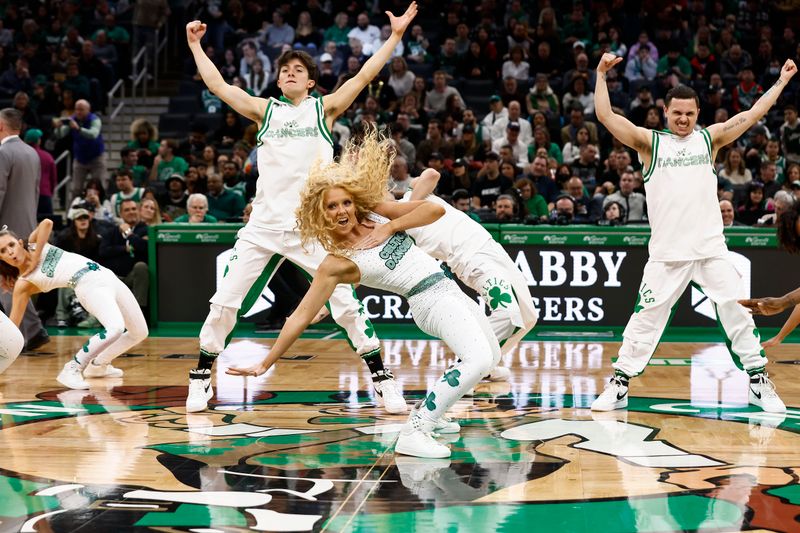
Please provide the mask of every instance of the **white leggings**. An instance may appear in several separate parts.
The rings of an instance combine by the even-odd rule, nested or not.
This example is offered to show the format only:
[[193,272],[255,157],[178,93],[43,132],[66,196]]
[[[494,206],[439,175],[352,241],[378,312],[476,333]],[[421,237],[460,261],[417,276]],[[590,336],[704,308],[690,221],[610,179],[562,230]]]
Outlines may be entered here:
[[0,373],[4,372],[16,359],[22,350],[24,345],[24,339],[21,332],[7,316],[0,312]]
[[88,274],[79,282],[75,289],[76,296],[84,308],[100,322],[104,329],[90,338],[82,348],[75,354],[75,360],[83,367],[93,360],[98,364],[107,364],[120,355],[146,338],[149,333],[144,317],[136,300],[129,288],[114,275],[109,272],[97,272]]
[[498,363],[500,356],[500,347],[488,320],[477,304],[464,294],[452,280],[443,280],[419,294],[412,296],[408,300],[415,323],[424,332],[443,340],[455,354],[457,362],[446,370],[442,378],[437,381],[432,390],[422,402],[419,412],[424,416],[434,420],[443,416],[449,408],[480,381]]

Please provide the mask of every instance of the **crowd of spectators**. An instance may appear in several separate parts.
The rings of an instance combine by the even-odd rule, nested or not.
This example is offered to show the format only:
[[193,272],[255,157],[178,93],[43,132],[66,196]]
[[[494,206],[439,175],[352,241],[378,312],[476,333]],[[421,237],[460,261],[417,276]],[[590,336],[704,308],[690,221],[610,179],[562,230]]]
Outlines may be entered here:
[[[613,107],[637,125],[663,130],[663,96],[679,83],[693,87],[702,99],[698,128],[722,121],[747,108],[773,83],[784,60],[798,57],[798,44],[793,28],[798,15],[756,1],[639,3],[496,0],[436,3],[422,0],[419,15],[379,77],[368,86],[333,127],[334,140],[342,144],[366,122],[385,126],[395,141],[399,157],[391,179],[396,192],[404,190],[404,183],[429,165],[443,174],[436,192],[483,220],[535,223],[647,224],[647,205],[639,156],[610,136],[594,117],[595,64],[604,51],[626,58],[607,78]],[[226,80],[257,96],[279,96],[273,67],[279,54],[292,48],[307,51],[318,66],[317,95],[327,94],[352,77],[389,34],[383,10],[403,11],[405,1],[241,3],[233,0],[222,9],[211,1],[198,16],[210,25],[204,47]],[[770,114],[734,145],[720,149],[715,164],[720,199],[731,202],[736,224],[774,224],[774,212],[800,196],[800,124],[797,117],[797,87],[793,83]],[[247,125],[206,90],[198,100],[202,111],[227,113],[218,131],[191,132],[188,141],[160,157],[185,159],[186,195],[199,192],[208,195],[208,214],[220,220],[236,218],[253,193],[256,174],[253,155],[255,126]],[[183,65],[186,78],[200,83],[192,58]],[[244,198],[237,204],[225,196],[228,189]],[[151,171],[151,179],[166,180],[166,173]],[[213,174],[223,177],[221,189]]]
[[[515,0],[447,1],[420,0],[420,13],[380,74],[331,128],[337,148],[369,122],[385,127],[395,142],[398,156],[390,180],[398,196],[426,166],[442,173],[436,192],[479,221],[567,224],[647,224],[647,202],[638,155],[610,136],[594,117],[595,65],[602,54],[609,51],[626,59],[606,76],[613,108],[641,127],[664,129],[663,97],[677,83],[694,87],[701,99],[698,128],[722,121],[750,107],[777,78],[783,61],[800,56],[795,28],[800,17],[779,4],[744,0],[652,2]],[[190,56],[182,64],[181,96],[196,107],[183,134],[140,118],[134,121],[118,168],[109,168],[102,130],[108,88],[130,75],[130,57],[143,46],[153,46],[154,31],[171,15],[167,0],[45,1],[0,2],[0,98],[24,114],[23,138],[41,154],[43,172],[39,213],[50,215],[56,177],[51,156],[69,148],[75,163],[65,239],[85,254],[112,265],[130,284],[147,282],[134,265],[146,261],[143,226],[162,222],[209,223],[241,220],[256,189],[256,129],[204,87]],[[351,78],[390,34],[384,10],[403,12],[406,0],[327,0],[246,2],[210,0],[190,3],[182,18],[198,18],[209,25],[203,46],[226,80],[255,96],[279,97],[274,66],[279,55],[289,49],[303,50],[313,57],[319,71],[315,95],[329,94]],[[779,214],[800,200],[800,129],[797,82],[793,82],[763,121],[732,145],[720,149],[714,163],[724,225],[774,225]],[[125,261],[109,259],[110,250],[127,255]],[[146,306],[146,291],[135,292]],[[92,232],[82,222],[88,215]]]

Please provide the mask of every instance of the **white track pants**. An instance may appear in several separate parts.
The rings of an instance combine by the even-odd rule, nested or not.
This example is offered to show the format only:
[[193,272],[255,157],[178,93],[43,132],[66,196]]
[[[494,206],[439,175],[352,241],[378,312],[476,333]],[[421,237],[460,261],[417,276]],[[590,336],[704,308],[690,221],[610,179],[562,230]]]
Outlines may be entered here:
[[738,303],[742,278],[733,265],[725,256],[700,260],[676,262],[658,262],[650,261],[646,264],[634,311],[623,333],[623,344],[619,351],[619,357],[612,367],[628,376],[633,377],[643,372],[653,354],[668,323],[679,298],[690,283],[698,285],[715,306],[719,325],[735,364],[739,367],[750,372],[761,369],[768,363],[760,344],[760,337],[750,313]]
[[[200,333],[200,350],[216,355],[225,348],[228,338],[236,324],[239,312],[245,313],[260,295],[281,263],[286,259],[302,269],[310,276],[314,276],[319,266],[327,254],[321,246],[309,245],[307,250],[301,246],[299,232],[266,230],[247,225],[240,231],[220,286],[210,301],[210,311]],[[344,331],[348,341],[357,354],[364,355],[379,349],[379,341],[361,303],[355,295],[353,287],[349,285],[338,285],[329,301],[332,318]]]
[[0,374],[4,371],[16,360],[23,348],[24,344],[24,339],[22,333],[6,315],[0,312]]

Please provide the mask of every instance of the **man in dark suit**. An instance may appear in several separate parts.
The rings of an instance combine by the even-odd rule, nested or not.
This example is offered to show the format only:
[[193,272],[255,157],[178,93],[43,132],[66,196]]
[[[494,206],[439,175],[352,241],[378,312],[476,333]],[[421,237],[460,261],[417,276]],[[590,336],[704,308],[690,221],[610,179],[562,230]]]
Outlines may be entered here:
[[[26,240],[37,224],[36,216],[39,196],[40,174],[40,161],[36,151],[21,140],[19,135],[22,124],[22,115],[13,108],[0,109],[0,224],[4,224],[22,238]],[[33,305],[29,303],[20,328],[26,342],[25,351],[34,350],[49,341],[49,337],[40,320]],[[0,291],[0,304],[7,313],[11,310],[12,293]]]

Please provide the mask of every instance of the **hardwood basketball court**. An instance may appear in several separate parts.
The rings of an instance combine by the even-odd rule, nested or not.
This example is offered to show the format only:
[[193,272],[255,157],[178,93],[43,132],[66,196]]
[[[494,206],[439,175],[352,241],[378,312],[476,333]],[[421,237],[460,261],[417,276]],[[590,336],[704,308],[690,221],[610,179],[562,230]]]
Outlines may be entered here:
[[[85,340],[85,336],[56,336],[38,355],[22,356],[0,379],[0,531],[157,531],[168,532],[297,531],[726,531],[753,530],[791,532],[800,530],[800,406],[800,367],[789,363],[798,356],[797,345],[787,344],[770,351],[770,374],[789,410],[785,416],[770,415],[747,405],[748,377],[734,367],[723,343],[663,343],[644,375],[632,382],[630,410],[593,415],[587,408],[604,386],[619,344],[585,339],[537,340],[535,335],[501,362],[512,369],[511,383],[485,383],[450,412],[463,428],[460,436],[448,436],[454,455],[442,461],[394,455],[392,445],[405,416],[392,416],[375,407],[367,370],[342,340],[303,340],[273,369],[260,379],[226,376],[223,369],[234,361],[246,365],[263,357],[271,340],[237,338],[216,365],[215,398],[208,412],[186,416],[184,405],[188,370],[195,363],[196,338],[151,338],[114,364],[126,372],[124,379],[93,379],[90,391],[68,391],[54,381],[60,367]],[[453,357],[441,342],[422,339],[384,340],[383,353],[411,402],[422,397]]]

